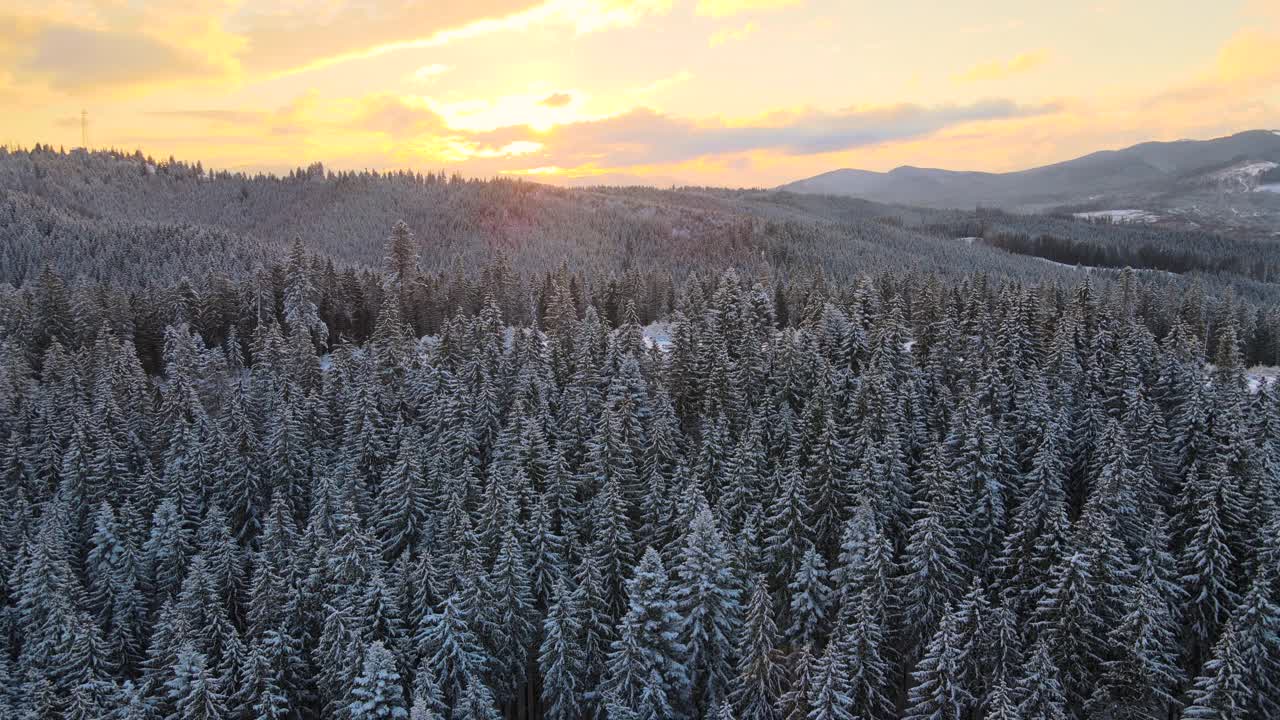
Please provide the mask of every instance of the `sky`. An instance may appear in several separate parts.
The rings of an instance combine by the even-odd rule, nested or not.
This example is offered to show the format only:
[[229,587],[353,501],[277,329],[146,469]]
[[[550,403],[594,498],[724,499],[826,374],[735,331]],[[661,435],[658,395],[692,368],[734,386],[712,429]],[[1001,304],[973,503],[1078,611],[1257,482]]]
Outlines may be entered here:
[[838,168],[885,170],[901,165],[996,171],[1027,168],[1148,140],[1205,139],[1249,129],[1280,129],[1280,3],[1276,0],[1143,0],[1058,3],[1017,1],[829,0],[208,0],[193,3],[129,0],[10,0],[0,5],[0,144],[80,146],[82,109],[89,113],[89,145],[203,162],[209,168],[280,173],[318,161],[333,169],[443,170],[481,177],[509,175],[562,184],[686,184],[765,188]]

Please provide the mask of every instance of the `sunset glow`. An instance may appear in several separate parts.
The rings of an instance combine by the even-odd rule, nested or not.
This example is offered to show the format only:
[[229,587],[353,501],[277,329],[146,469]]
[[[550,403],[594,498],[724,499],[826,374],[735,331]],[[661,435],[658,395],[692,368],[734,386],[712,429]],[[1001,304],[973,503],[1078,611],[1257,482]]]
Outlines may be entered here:
[[554,183],[605,175],[614,181],[769,186],[843,166],[882,171],[903,164],[1002,171],[1063,160],[1096,149],[1149,140],[1214,137],[1249,128],[1280,128],[1280,9],[1267,0],[1031,4],[989,0],[979,9],[915,1],[884,3],[807,0],[476,0],[472,2],[357,2],[345,0],[223,0],[211,3],[136,3],[113,0],[17,1],[0,10],[0,144],[80,145],[80,110],[89,111],[89,144],[201,160],[207,167],[281,172],[317,160],[335,169],[443,169],[471,176],[520,175]]

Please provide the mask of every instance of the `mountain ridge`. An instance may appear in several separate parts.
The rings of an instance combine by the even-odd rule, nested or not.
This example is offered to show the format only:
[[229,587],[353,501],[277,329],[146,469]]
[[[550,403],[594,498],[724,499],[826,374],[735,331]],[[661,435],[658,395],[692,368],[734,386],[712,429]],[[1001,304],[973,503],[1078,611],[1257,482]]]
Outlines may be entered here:
[[1097,200],[1101,194],[1154,195],[1178,190],[1178,184],[1239,161],[1280,161],[1280,130],[1256,129],[1207,140],[1148,141],[1124,148],[1101,150],[1061,162],[1003,173],[945,169],[904,165],[885,172],[840,168],[779,186],[777,190],[804,193],[848,195],[877,201],[940,208],[960,208],[981,205],[1026,210]]

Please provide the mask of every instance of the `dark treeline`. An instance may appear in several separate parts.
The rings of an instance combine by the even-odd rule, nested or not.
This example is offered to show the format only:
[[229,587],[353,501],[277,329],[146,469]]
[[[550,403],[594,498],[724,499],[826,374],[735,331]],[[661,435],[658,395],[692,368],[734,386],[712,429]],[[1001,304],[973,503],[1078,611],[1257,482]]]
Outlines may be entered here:
[[[904,273],[776,284],[727,271],[684,278],[615,280],[565,270],[522,278],[495,259],[482,274],[422,273],[403,226],[384,249],[385,271],[338,271],[297,244],[282,263],[251,276],[128,291],[66,281],[51,270],[5,295],[0,323],[0,638],[0,717],[139,720],[607,718],[741,718],[753,720],[1267,718],[1280,714],[1280,398],[1246,374],[1246,354],[1274,353],[1269,321],[1233,299],[1191,292],[1176,298],[1131,272],[1072,286]],[[645,339],[648,317],[670,319],[670,345]]]
[[1237,277],[1265,284],[1273,284],[1280,272],[1280,255],[1274,242],[1234,238],[1208,232],[1194,231],[1172,232],[1162,228],[1104,218],[1085,220],[1063,215],[1017,215],[989,209],[980,209],[973,216],[932,223],[928,227],[951,235],[982,237],[985,243],[1010,252],[1042,258],[1069,265],[1119,269],[1128,267],[1181,274],[1196,273]]
[[1192,247],[1150,241],[1131,244],[1101,243],[1050,235],[1032,236],[1021,234],[989,233],[984,239],[988,244],[1010,252],[1038,257],[1069,265],[1118,269],[1130,267],[1182,274],[1194,271],[1205,271],[1240,275],[1263,282],[1273,282],[1280,267],[1270,257],[1256,253],[1245,253],[1213,258],[1208,258]]

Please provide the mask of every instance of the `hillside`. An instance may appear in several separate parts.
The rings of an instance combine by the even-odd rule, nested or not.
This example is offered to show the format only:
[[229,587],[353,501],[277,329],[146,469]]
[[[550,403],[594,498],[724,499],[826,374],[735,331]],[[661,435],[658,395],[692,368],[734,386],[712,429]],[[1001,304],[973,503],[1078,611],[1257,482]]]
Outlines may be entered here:
[[905,225],[918,224],[919,213],[856,200],[803,201],[786,194],[692,188],[669,192],[642,187],[567,189],[514,180],[469,181],[432,174],[331,173],[316,165],[282,177],[205,172],[198,164],[153,161],[139,154],[37,151],[0,153],[0,280],[21,284],[48,263],[67,276],[128,284],[211,273],[245,274],[282,252],[296,238],[342,267],[378,267],[382,242],[393,224],[403,220],[418,239],[421,267],[440,271],[460,263],[471,268],[502,251],[523,271],[544,271],[567,263],[571,268],[619,272],[632,268],[681,275],[695,269],[734,266],[751,273],[809,272],[819,268],[840,276],[888,267],[943,272],[977,269],[1031,279],[1046,272],[1028,260],[986,248],[965,248]]
[[[21,286],[48,266],[67,279],[134,287],[184,279],[200,284],[216,277],[239,278],[273,266],[295,240],[339,269],[367,270],[382,265],[382,244],[393,224],[403,221],[413,235],[420,268],[437,273],[480,267],[498,257],[529,277],[562,267],[599,276],[633,273],[679,279],[694,271],[718,271],[728,266],[754,277],[806,277],[818,272],[837,279],[878,272],[924,272],[952,278],[976,271],[1029,283],[1076,281],[1083,267],[1105,273],[1131,267],[1173,292],[1194,283],[1258,303],[1276,303],[1280,260],[1274,244],[1208,232],[1056,215],[941,210],[792,192],[706,188],[599,187],[567,189],[508,179],[481,181],[430,173],[333,173],[316,164],[281,177],[206,171],[199,163],[157,162],[139,153],[57,151],[44,145],[31,151],[0,151],[0,281]],[[1199,161],[1171,159],[1168,168]]]
[[[1280,131],[1257,130],[1205,141],[1148,142],[1120,150],[1101,151],[1061,163],[1009,173],[968,172],[903,166],[885,173],[848,169],[836,170],[781,186],[781,190],[802,193],[849,195],[876,201],[942,208],[970,208],[981,205],[1029,212],[1074,205],[1078,211],[1140,208],[1154,210],[1155,219],[1190,226],[1243,229],[1275,229],[1274,219],[1280,216],[1280,198],[1260,179],[1280,163]],[[1249,221],[1257,213],[1257,223]]]

